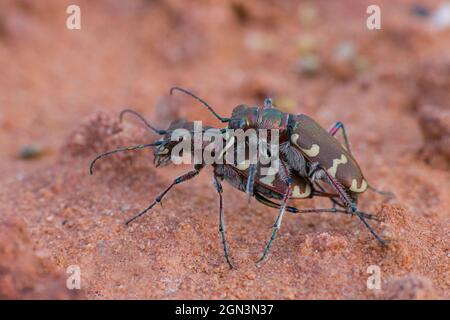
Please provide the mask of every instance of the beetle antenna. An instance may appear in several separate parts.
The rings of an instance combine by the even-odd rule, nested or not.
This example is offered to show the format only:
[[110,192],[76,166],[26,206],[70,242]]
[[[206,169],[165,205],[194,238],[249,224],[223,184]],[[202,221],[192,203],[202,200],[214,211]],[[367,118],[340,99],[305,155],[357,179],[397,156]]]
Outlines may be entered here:
[[90,173],[92,176],[93,172],[94,166],[97,161],[102,158],[110,155],[116,153],[124,151],[128,151],[146,148],[147,147],[157,146],[162,144],[162,141],[156,141],[158,142],[148,144],[144,144],[135,146],[126,147],[113,150],[103,153],[99,155],[91,162],[90,167]]
[[206,106],[211,113],[218,119],[223,123],[231,121],[230,120],[230,118],[226,118],[222,117],[214,111],[212,107],[205,101],[201,98],[197,96],[191,92],[185,89],[178,87],[173,87],[170,89],[170,93],[172,96],[173,92],[173,91],[177,90],[182,92],[192,97],[200,102],[205,106]]
[[120,122],[122,122],[124,114],[126,113],[130,113],[134,115],[140,119],[147,127],[156,133],[160,135],[163,135],[167,133],[167,131],[165,130],[159,130],[153,127],[142,115],[135,111],[130,109],[126,109],[122,110],[119,116]]
[[368,188],[374,192],[387,197],[393,197],[395,196],[393,192],[388,191],[384,191],[376,188],[369,184],[368,183]]

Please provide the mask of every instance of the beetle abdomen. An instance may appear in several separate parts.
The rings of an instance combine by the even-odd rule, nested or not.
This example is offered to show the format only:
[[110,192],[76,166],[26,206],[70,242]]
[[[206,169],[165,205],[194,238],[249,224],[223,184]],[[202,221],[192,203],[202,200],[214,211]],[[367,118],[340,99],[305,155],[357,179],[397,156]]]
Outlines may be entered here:
[[[279,162],[279,170],[268,170],[267,172],[263,172],[264,169],[268,169],[268,166],[260,165],[255,177],[255,187],[259,188],[258,190],[266,189],[280,196],[275,198],[281,198],[287,191],[287,179],[289,178],[289,174],[283,162]],[[312,188],[310,182],[305,178],[295,175],[292,178],[292,189],[291,198],[297,199],[310,198],[312,195]],[[250,164],[247,161],[233,166],[238,170],[244,184],[246,185],[249,174],[249,168]],[[262,192],[267,195],[269,194]]]

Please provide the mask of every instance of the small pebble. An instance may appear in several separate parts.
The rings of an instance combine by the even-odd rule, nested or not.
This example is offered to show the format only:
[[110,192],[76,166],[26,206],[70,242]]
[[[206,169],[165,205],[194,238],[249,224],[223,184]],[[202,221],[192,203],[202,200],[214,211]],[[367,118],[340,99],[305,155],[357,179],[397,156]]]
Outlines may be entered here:
[[301,57],[296,63],[296,68],[300,73],[311,76],[316,74],[319,72],[320,68],[320,64],[318,59],[315,55],[311,54]]
[[411,9],[412,14],[421,18],[424,18],[429,16],[430,14],[429,10],[425,7],[421,5],[415,5],[414,7],[413,5],[412,11]]
[[448,3],[444,3],[432,14],[431,19],[431,23],[433,27],[439,30],[445,29],[449,27],[450,27],[450,2],[446,2]]
[[17,173],[16,176],[16,180],[18,181],[22,181],[24,178],[25,177],[23,173]]
[[127,204],[125,204],[121,206],[120,209],[122,212],[128,212],[130,210],[131,206]]
[[297,42],[297,47],[300,55],[310,54],[311,53],[315,51],[317,47],[317,41],[316,37],[309,35],[305,35],[301,37],[300,37]]
[[42,156],[45,152],[45,149],[41,146],[36,144],[33,144],[22,147],[19,152],[19,157],[23,159],[35,159]]

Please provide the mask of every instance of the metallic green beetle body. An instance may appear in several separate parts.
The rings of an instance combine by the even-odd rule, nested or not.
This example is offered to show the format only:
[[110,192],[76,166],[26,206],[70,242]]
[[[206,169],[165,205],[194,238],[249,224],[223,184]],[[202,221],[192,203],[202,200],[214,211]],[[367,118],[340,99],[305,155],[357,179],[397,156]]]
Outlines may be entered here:
[[[280,170],[273,175],[262,175],[261,173],[265,166],[261,166],[257,172],[255,178],[255,183],[260,192],[271,198],[281,199],[287,188],[285,180],[289,173],[288,165],[282,161],[280,163]],[[156,167],[170,163],[171,149],[180,142],[170,140],[171,132],[176,129],[182,129],[186,130],[193,140],[194,123],[183,119],[172,121],[167,131],[168,133],[160,139],[161,144],[154,150],[154,159]],[[215,163],[211,165],[220,173],[223,174],[226,181],[236,188],[245,192],[245,187],[247,179],[249,175],[249,168],[250,164],[247,161],[243,163],[227,163],[219,164]],[[293,191],[290,198],[293,199],[299,199],[310,198],[321,194],[320,192],[316,192],[308,179],[295,174],[291,176],[292,180]],[[203,141],[202,149],[208,148],[211,142],[207,141]],[[191,155],[194,154],[194,144],[191,144]],[[208,130],[215,129],[211,127],[207,126],[202,129]],[[330,196],[325,193],[324,196]]]
[[[280,129],[280,140],[288,139],[295,148],[311,163],[316,163],[322,167],[344,187],[349,193],[361,193],[367,190],[367,183],[358,164],[354,158],[342,145],[339,141],[332,136],[311,118],[303,114],[299,115],[295,115],[283,112],[275,108],[251,107],[244,105],[239,105],[233,111],[229,123],[229,128],[236,129]],[[290,164],[295,167],[294,163]]]
[[[233,113],[233,118],[222,118],[204,101],[185,90],[177,88],[200,101],[223,122],[230,122],[229,128],[238,129],[279,129],[282,140],[280,147],[280,165],[279,170],[262,175],[263,165],[236,162],[226,163],[210,163],[214,169],[213,182],[219,197],[219,230],[221,235],[225,259],[230,267],[234,267],[228,255],[225,233],[222,180],[226,181],[239,190],[246,192],[264,205],[280,209],[277,218],[272,228],[272,234],[258,263],[264,260],[278,231],[285,212],[299,213],[318,212],[338,212],[355,215],[361,220],[380,243],[384,244],[365,219],[371,219],[372,215],[357,210],[356,205],[347,195],[341,184],[349,185],[348,177],[358,177],[353,171],[360,172],[359,166],[350,154],[332,136],[338,129],[327,132],[311,119],[302,115],[297,116],[284,113],[265,104],[263,108],[250,108],[244,105],[238,106]],[[193,122],[182,120],[172,122],[168,130],[157,130],[138,113],[132,110],[126,109],[121,112],[120,119],[127,113],[132,113],[143,121],[148,128],[163,137],[156,142],[120,148],[102,153],[92,161],[89,169],[92,175],[95,163],[100,159],[115,153],[154,147],[155,166],[169,164],[173,159],[171,155],[177,145],[187,135],[198,143],[197,129]],[[149,211],[164,198],[174,186],[195,178],[208,163],[204,161],[195,163],[193,169],[179,176],[152,201],[150,205],[126,221],[127,225]],[[287,205],[290,199],[310,198],[316,196],[328,197],[334,203],[332,208],[299,209]],[[315,179],[319,177],[306,172],[319,163],[320,174],[327,172],[327,177],[337,193],[329,193]],[[225,148],[217,152],[214,147],[214,157],[221,159],[228,150],[239,150],[230,148],[238,142],[225,128],[224,140]],[[188,150],[182,149],[188,153],[179,156],[192,156],[196,150],[192,142]],[[202,140],[201,151],[209,149],[211,142]],[[281,203],[272,202],[269,198],[282,199]],[[223,129],[206,128],[223,133]],[[184,129],[184,132],[173,133],[178,129]],[[343,169],[345,163],[349,163],[348,169]],[[249,192],[249,185],[256,187]],[[321,152],[320,148],[324,148],[326,152]],[[340,162],[336,163],[338,154]],[[345,130],[342,126],[346,142]],[[251,145],[244,142],[246,147]],[[337,205],[343,209],[336,209]]]

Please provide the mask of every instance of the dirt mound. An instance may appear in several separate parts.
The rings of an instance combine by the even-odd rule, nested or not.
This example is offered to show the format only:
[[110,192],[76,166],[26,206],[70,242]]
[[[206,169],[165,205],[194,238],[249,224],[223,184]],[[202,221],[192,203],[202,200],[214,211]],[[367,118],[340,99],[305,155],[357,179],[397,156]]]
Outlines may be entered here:
[[72,299],[82,297],[79,292],[66,290],[66,279],[49,260],[52,251],[43,249],[34,251],[30,237],[23,222],[18,217],[7,221],[3,221],[0,225],[0,299]]

